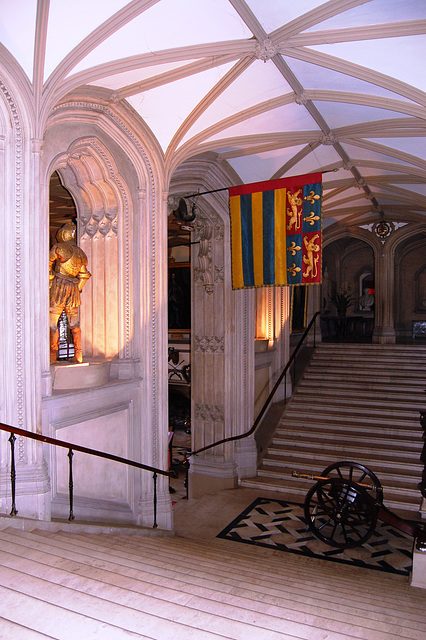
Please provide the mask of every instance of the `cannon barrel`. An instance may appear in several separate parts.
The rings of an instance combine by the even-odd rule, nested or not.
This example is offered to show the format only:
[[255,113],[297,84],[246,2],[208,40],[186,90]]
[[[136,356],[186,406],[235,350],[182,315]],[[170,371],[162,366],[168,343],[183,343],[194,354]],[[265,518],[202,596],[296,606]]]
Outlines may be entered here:
[[[328,476],[324,476],[302,473],[295,470],[291,473],[292,477],[307,479],[317,481],[329,479]],[[382,487],[378,487],[373,484],[357,482],[356,484],[362,487],[372,491],[378,491]]]

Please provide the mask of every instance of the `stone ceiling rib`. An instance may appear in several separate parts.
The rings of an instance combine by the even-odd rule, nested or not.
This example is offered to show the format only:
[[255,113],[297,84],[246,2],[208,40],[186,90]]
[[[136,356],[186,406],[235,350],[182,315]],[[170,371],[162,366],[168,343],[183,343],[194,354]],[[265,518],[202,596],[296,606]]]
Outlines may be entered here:
[[409,190],[394,186],[389,184],[390,185],[386,185],[387,192],[393,194],[397,195],[399,201],[414,202],[418,203],[426,209],[426,197],[418,193],[414,194]]
[[372,0],[331,0],[302,15],[272,32],[270,35],[271,40],[275,43],[285,40],[323,21],[345,12],[353,8],[370,2]]
[[[360,200],[365,199],[365,194],[361,192],[358,194],[351,194],[344,197],[339,198],[335,198],[332,204],[332,206],[337,208],[341,208],[348,203]],[[353,184],[348,184],[348,186],[341,192],[343,196],[343,194],[352,188]]]
[[257,40],[262,41],[266,38],[266,33],[261,25],[247,4],[244,0],[228,0],[238,14],[242,19],[248,28],[253,34]]
[[346,139],[345,143],[371,151],[380,154],[389,156],[400,160],[421,168],[426,169],[426,161],[412,155],[387,146],[361,139],[362,140],[354,139]]
[[321,101],[345,103],[373,107],[414,116],[420,118],[424,117],[424,109],[422,106],[405,101],[362,93],[352,93],[344,91],[334,91],[313,89],[304,91],[304,96],[313,101]]
[[[205,129],[191,139],[194,144],[199,144],[211,137],[216,135],[225,130],[231,127],[257,116],[277,108],[290,104],[294,101],[294,93],[288,93],[255,105],[226,118]],[[274,134],[278,137],[282,134]]]
[[341,186],[331,189],[329,188],[329,184],[327,184],[327,189],[328,190],[323,193],[323,204],[330,200],[335,198],[339,195],[343,193],[347,189],[348,185],[352,185],[352,179],[349,179],[346,183],[341,185]]
[[241,40],[228,41],[204,44],[162,50],[115,60],[98,65],[72,75],[60,85],[64,95],[70,92],[73,88],[100,80],[103,78],[129,71],[151,67],[163,64],[172,63],[188,60],[207,58],[216,56],[231,55],[237,57],[249,55],[255,51],[255,41]]
[[41,97],[43,86],[43,81],[45,64],[45,60],[47,36],[49,9],[49,4],[47,3],[37,2],[37,8],[35,34],[34,45],[33,78],[33,88],[37,106],[37,112]]
[[179,128],[171,141],[166,153],[169,157],[173,154],[183,137],[200,116],[228,86],[248,68],[253,63],[253,57],[251,56],[242,59],[229,70],[221,79],[204,97],[190,114]]
[[118,100],[179,80],[204,71],[213,68],[226,64],[235,60],[238,56],[234,53],[229,55],[217,56],[203,59],[164,73],[124,87],[114,92],[113,100]]
[[302,160],[315,151],[315,149],[319,146],[319,142],[315,143],[309,144],[302,149],[297,153],[288,161],[281,166],[271,177],[271,179],[277,179],[282,177]]
[[333,218],[345,218],[345,222],[348,223],[352,220],[360,222],[359,218],[364,215],[368,215],[372,213],[372,207],[371,203],[364,206],[335,208],[334,202],[333,204],[333,208],[323,205],[323,211],[329,211]]
[[368,176],[369,183],[378,186],[386,186],[389,184],[422,184],[424,181],[424,175],[422,176],[413,174],[407,175],[384,175]]
[[403,96],[426,107],[426,96],[424,92],[415,88],[408,84],[386,75],[330,55],[303,48],[280,47],[280,50],[283,55],[316,65],[366,81]]
[[407,174],[407,176],[414,176],[418,177],[422,181],[426,181],[426,171],[416,167],[403,164],[398,164],[381,162],[368,160],[358,159],[352,159],[358,166],[362,166],[368,168],[379,169],[385,171],[392,171],[399,174]]
[[206,152],[217,148],[237,146],[239,147],[234,151],[221,152],[218,157],[228,160],[267,152],[273,150],[286,149],[304,144],[306,139],[312,151],[313,145],[319,146],[318,133],[307,133],[304,140],[300,135],[296,136],[292,132],[287,139],[284,138],[285,134],[262,134],[220,139],[222,140],[209,141],[199,145],[200,152]]
[[426,121],[420,118],[404,117],[365,122],[336,128],[335,127],[334,132],[339,139],[346,137],[350,137],[354,134],[364,137],[409,137],[413,136],[417,137],[426,135]]
[[74,67],[89,53],[119,29],[136,17],[161,0],[133,0],[125,6],[98,27],[78,44],[61,62],[56,68],[46,83],[46,93],[50,95],[55,90],[58,83],[66,77],[73,67]]
[[[236,150],[224,152],[219,154],[219,157],[224,160],[229,160],[233,158],[237,158],[246,157],[252,155],[258,155],[267,152],[299,146],[303,141],[299,136],[295,137],[293,133],[286,139],[284,139],[285,134],[280,134],[280,136],[274,136],[274,142],[266,142],[259,144],[251,144],[252,140],[250,136],[249,144]],[[311,139],[318,138],[318,134],[314,134]],[[315,144],[315,142],[310,142],[309,145]]]
[[286,39],[286,45],[292,47],[320,45],[376,39],[397,37],[415,35],[421,35],[426,33],[426,20],[417,20],[378,25],[371,25],[367,26],[301,33]]

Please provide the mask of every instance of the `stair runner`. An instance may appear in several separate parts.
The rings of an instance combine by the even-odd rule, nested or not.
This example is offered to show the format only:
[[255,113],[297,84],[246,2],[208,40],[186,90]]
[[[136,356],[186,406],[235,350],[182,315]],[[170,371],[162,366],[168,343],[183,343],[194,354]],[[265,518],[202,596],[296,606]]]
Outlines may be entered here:
[[291,471],[319,474],[330,464],[343,460],[351,460],[365,465],[378,477],[384,489],[384,504],[390,508],[412,511],[420,509],[421,495],[418,487],[423,467],[419,458],[423,445],[419,411],[426,408],[426,346],[408,345],[329,344],[323,343],[317,348],[285,410],[282,420],[260,465],[257,477],[243,480],[242,486],[278,490],[302,499],[314,481],[292,478]]
[[6,528],[0,531],[0,638],[72,640],[76,638],[111,640],[137,639],[166,640],[248,640],[350,640],[416,640],[426,635],[425,610],[426,592],[410,587],[406,578],[381,574],[371,571],[273,552],[259,554],[252,548],[238,552],[234,546],[222,540],[203,542],[174,537],[34,531]]

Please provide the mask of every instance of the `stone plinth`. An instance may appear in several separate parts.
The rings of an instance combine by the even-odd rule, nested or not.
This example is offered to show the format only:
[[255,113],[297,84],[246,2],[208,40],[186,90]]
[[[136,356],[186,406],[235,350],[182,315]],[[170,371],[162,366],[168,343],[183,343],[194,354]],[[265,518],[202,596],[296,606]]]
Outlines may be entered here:
[[59,362],[51,365],[52,389],[56,390],[75,389],[82,389],[102,386],[108,382],[110,377],[110,361],[97,361],[91,360],[86,362],[80,363]]

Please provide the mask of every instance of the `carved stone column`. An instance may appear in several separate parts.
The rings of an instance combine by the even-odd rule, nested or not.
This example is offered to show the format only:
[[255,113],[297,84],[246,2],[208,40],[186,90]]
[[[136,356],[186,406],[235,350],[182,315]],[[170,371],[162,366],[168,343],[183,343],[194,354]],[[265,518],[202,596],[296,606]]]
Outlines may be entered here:
[[[192,450],[197,450],[218,440],[242,433],[250,429],[253,414],[254,348],[254,304],[251,304],[251,314],[247,302],[252,292],[236,292],[231,290],[231,271],[229,237],[229,227],[211,207],[199,212],[195,221],[192,279],[192,372]],[[191,496],[197,496],[223,488],[236,487],[238,476],[238,467],[254,466],[247,459],[256,459],[254,441],[238,448],[238,456],[234,442],[221,445],[191,458],[190,490]]]
[[395,276],[393,254],[388,243],[384,243],[380,248],[376,256],[375,265],[375,326],[373,334],[373,343],[386,344],[391,344],[395,343],[396,339],[394,324],[394,298]]
[[[0,240],[0,250],[2,257],[1,283],[2,299],[0,318],[2,334],[0,344],[0,383],[2,394],[0,405],[0,420],[9,425],[35,432],[40,430],[42,374],[43,363],[47,368],[47,361],[43,359],[43,331],[47,325],[47,298],[41,285],[43,273],[47,273],[47,234],[41,189],[40,161],[43,142],[37,138],[29,139],[29,114],[22,103],[17,104],[10,89],[0,80],[0,173],[3,177],[0,192],[0,208],[2,212],[2,232]],[[16,506],[19,516],[50,520],[50,484],[41,444],[18,436],[15,445],[16,487]],[[4,513],[10,512],[11,487],[10,482],[11,460],[8,436],[2,432],[0,439],[0,511]]]

